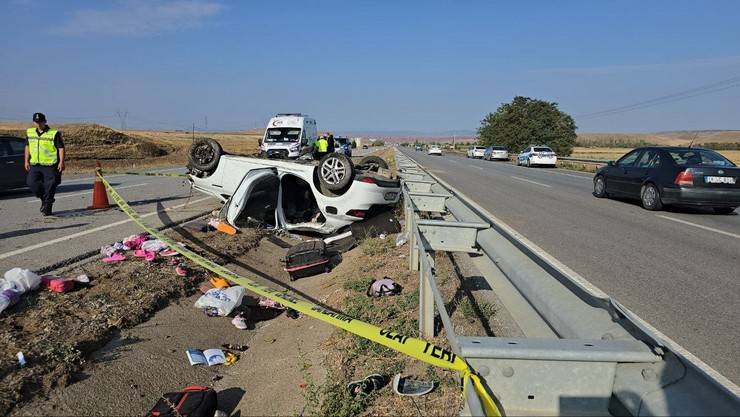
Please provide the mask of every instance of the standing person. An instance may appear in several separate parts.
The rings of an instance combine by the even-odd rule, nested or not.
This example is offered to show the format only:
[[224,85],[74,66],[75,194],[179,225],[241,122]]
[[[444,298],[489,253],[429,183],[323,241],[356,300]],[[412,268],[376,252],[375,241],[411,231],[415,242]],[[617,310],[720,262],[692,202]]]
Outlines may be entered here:
[[33,118],[36,128],[27,128],[27,140],[25,150],[25,168],[28,172],[27,185],[42,203],[40,210],[43,216],[50,216],[52,212],[52,207],[57,186],[61,183],[61,175],[65,168],[65,152],[61,132],[51,128],[47,125],[45,115],[41,113],[34,113]]
[[319,159],[321,158],[328,153],[328,142],[327,138],[323,135],[319,137],[319,138],[315,143],[315,152],[314,159]]
[[327,152],[330,153],[334,153],[335,151],[335,142],[334,137],[332,133],[329,133],[327,138],[328,144]]

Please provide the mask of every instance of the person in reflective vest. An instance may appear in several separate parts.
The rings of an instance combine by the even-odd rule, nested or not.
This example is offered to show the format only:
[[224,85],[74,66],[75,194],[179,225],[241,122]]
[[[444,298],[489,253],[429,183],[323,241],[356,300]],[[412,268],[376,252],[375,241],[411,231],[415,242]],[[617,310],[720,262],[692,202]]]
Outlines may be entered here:
[[328,141],[326,137],[322,135],[315,143],[315,159],[319,159],[328,153]]
[[55,129],[51,129],[46,123],[46,116],[41,113],[34,113],[33,118],[36,128],[28,128],[26,132],[27,140],[25,150],[25,168],[28,173],[27,184],[31,190],[42,202],[40,212],[45,216],[51,215],[56,189],[61,182],[61,175],[65,168],[65,156],[63,139],[60,132]]

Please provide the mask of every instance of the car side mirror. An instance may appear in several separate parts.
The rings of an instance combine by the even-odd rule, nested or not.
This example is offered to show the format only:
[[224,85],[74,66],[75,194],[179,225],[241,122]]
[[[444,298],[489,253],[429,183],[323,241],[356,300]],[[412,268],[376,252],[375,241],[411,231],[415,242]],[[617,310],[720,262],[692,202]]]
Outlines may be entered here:
[[615,166],[615,162],[613,161],[609,161],[608,160],[607,165],[611,167]]

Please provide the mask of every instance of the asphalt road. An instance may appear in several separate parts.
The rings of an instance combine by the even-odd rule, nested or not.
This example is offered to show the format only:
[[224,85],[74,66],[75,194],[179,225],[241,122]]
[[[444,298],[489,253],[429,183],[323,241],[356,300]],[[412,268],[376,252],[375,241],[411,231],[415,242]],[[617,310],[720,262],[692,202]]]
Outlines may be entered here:
[[[92,201],[93,178],[89,174],[85,176],[64,176],[62,184],[58,187],[54,207],[55,216],[45,218],[39,213],[40,201],[24,189],[0,192],[0,274],[15,266],[34,270],[38,270],[140,232],[139,227],[129,221],[127,216],[115,208],[103,211],[87,210]],[[167,217],[177,221],[219,207],[217,200],[195,191],[190,198],[190,188],[186,178],[125,175],[108,175],[108,180],[144,219],[153,226],[163,225],[156,210],[167,209]],[[159,172],[184,172],[184,169],[166,169]]]
[[592,174],[549,168],[524,168],[509,163],[469,159],[459,155],[429,156],[422,152],[399,148],[426,168],[472,199],[680,344],[735,383],[740,383],[740,214],[716,215],[708,211],[670,208],[660,212],[646,211],[635,202],[594,198],[592,194]]

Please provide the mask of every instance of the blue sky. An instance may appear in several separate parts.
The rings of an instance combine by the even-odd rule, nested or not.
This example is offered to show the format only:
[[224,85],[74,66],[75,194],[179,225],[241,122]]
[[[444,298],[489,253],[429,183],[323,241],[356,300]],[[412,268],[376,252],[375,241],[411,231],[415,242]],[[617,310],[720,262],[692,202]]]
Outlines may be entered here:
[[558,102],[563,110],[575,116],[580,131],[651,131],[693,129],[740,129],[740,84],[720,91],[639,110],[589,118],[578,116],[647,100],[740,76],[740,1],[450,1],[296,1],[144,0],[112,1],[1,0],[0,41],[0,119],[29,119],[33,111],[44,111],[53,123],[90,119],[118,126],[117,111],[128,111],[128,127],[186,128],[195,122],[201,129],[207,116],[210,129],[238,129],[259,127],[275,112],[298,111],[315,116],[321,129],[364,131],[419,131],[474,130],[484,116],[517,94]]

